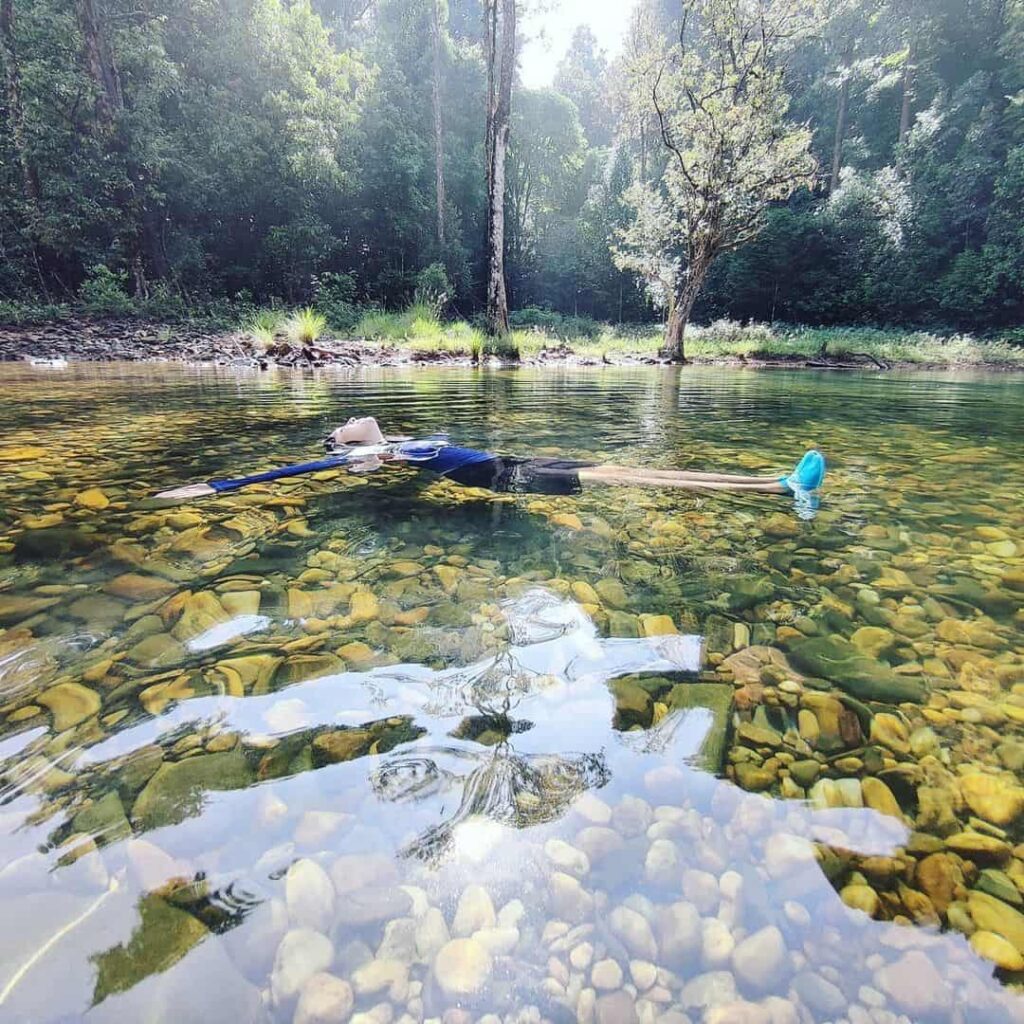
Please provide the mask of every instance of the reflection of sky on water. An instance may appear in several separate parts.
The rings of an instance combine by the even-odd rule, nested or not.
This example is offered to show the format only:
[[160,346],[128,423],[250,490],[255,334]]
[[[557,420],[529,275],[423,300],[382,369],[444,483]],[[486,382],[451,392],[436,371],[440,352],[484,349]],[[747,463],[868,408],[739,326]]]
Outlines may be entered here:
[[[603,641],[581,608],[539,589],[506,606],[510,641],[501,655],[458,670],[402,665],[323,677],[259,698],[210,697],[190,700],[79,753],[76,767],[94,766],[213,722],[254,742],[333,725],[357,725],[386,716],[410,716],[425,733],[381,757],[363,757],[233,792],[206,792],[189,818],[141,837],[158,844],[172,869],[201,880],[225,930],[204,940],[180,962],[94,1007],[89,1019],[129,1019],[152,1000],[184,1014],[209,972],[268,963],[250,949],[280,909],[282,875],[296,858],[324,848],[338,854],[383,853],[395,859],[405,881],[452,901],[467,884],[483,882],[502,900],[545,889],[549,872],[543,844],[552,837],[572,841],[589,823],[573,806],[589,790],[612,807],[640,795],[662,817],[645,820],[613,856],[595,865],[588,881],[614,902],[626,898],[678,899],[679,889],[645,875],[646,828],[656,824],[680,851],[679,873],[734,872],[743,897],[717,916],[741,915],[746,932],[773,925],[811,966],[849,970],[871,981],[865,958],[921,946],[958,992],[973,992],[978,1020],[995,1020],[1008,1010],[985,983],[991,968],[969,952],[963,937],[876,923],[844,907],[815,858],[813,839],[850,854],[889,857],[908,839],[905,825],[865,808],[819,811],[802,804],[752,796],[689,766],[713,722],[705,709],[671,713],[652,730],[620,733],[611,728],[614,705],[606,683],[627,672],[692,673],[700,664],[700,639],[685,636]],[[36,918],[16,939],[6,936],[0,994],[31,948],[46,950],[4,997],[15,1019],[41,1004],[68,1014],[89,1004],[94,979],[86,964],[130,939],[144,885],[139,876],[139,839],[106,848],[107,874],[88,856],[51,874],[53,860],[35,855],[50,825],[28,823],[35,802],[22,796],[0,811],[12,858],[0,872],[0,889],[15,914]],[[519,724],[493,748],[450,736],[461,719],[481,711]],[[206,1013],[237,999],[256,1020],[265,1011],[246,982],[211,997]],[[310,846],[294,839],[294,822],[310,811],[328,816],[329,832]],[[509,976],[518,1006],[538,999],[534,969],[519,961]],[[76,911],[73,927],[45,949],[69,905]],[[544,929],[544,898],[526,900],[533,926]],[[31,733],[4,743],[4,758],[15,758]],[[63,980],[56,996],[45,979],[59,967]],[[23,892],[49,889],[55,905]]]

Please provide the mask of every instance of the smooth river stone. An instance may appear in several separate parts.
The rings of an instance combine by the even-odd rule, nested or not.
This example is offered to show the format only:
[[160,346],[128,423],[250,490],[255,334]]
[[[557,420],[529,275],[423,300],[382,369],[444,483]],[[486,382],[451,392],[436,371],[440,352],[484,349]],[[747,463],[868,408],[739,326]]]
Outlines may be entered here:
[[426,962],[433,960],[437,954],[450,940],[450,933],[444,917],[440,910],[435,907],[429,907],[417,923],[415,933],[415,945],[418,958]]
[[1024,809],[1024,790],[1002,777],[976,772],[962,776],[959,780],[960,789],[964,799],[972,811],[980,817],[997,825],[1006,826],[1012,823]]
[[889,996],[897,1009],[909,1015],[912,1020],[927,1019],[948,1009],[951,1004],[951,992],[946,982],[930,958],[921,951],[911,950],[897,961],[882,968],[875,973],[875,985]]
[[576,925],[588,919],[593,913],[594,901],[592,896],[584,890],[576,878],[563,872],[555,872],[549,879],[550,908],[556,917]]
[[623,972],[619,964],[613,959],[608,958],[597,962],[593,967],[591,973],[591,982],[594,988],[600,991],[606,991],[618,989],[621,985],[623,980]]
[[555,868],[583,878],[590,870],[590,860],[583,851],[579,850],[563,840],[556,838],[551,838],[544,845],[544,852]]
[[349,1019],[354,1003],[354,997],[351,986],[345,981],[331,974],[325,973],[316,973],[303,986],[293,1020],[293,1024],[342,1024]]
[[305,858],[295,862],[289,869],[285,881],[285,895],[289,916],[294,926],[312,929],[325,933],[329,930],[335,911],[335,891],[332,883],[326,872],[315,861]]
[[206,632],[213,627],[229,620],[230,616],[213,593],[209,591],[201,591],[186,597],[179,619],[171,630],[171,635],[180,641],[186,642]]
[[732,960],[734,974],[744,988],[760,993],[778,987],[787,972],[788,963],[785,943],[782,934],[776,926],[768,926],[747,937],[734,948]]
[[327,970],[334,959],[334,949],[330,940],[319,932],[309,929],[295,929],[286,933],[278,948],[271,977],[271,988],[275,1001],[280,1004],[296,996],[312,977]]
[[486,984],[490,976],[493,960],[484,946],[470,938],[453,939],[440,949],[434,961],[434,976],[443,991],[451,997],[468,996],[478,993]]
[[631,956],[640,959],[657,961],[658,946],[650,925],[646,918],[635,910],[621,905],[613,910],[608,919],[608,924],[612,932],[625,946]]
[[902,820],[903,816],[897,800],[885,782],[872,777],[866,777],[861,782],[863,801],[866,806],[880,813]]
[[168,597],[176,588],[175,584],[162,578],[134,573],[128,573],[117,577],[102,586],[102,591],[115,597],[134,602],[145,603]]
[[[671,968],[681,968],[690,962],[701,949],[703,940],[701,919],[695,905],[684,901],[679,901],[662,909],[658,917],[658,943],[654,945],[655,950],[660,944],[662,960]],[[630,952],[634,955],[647,959],[657,960],[656,956],[642,953],[638,948],[631,948]],[[641,934],[645,945],[648,940]]]
[[496,914],[490,895],[484,887],[479,885],[470,885],[462,893],[458,903],[451,930],[453,935],[460,938],[468,937],[478,930],[485,928],[492,928],[496,922]]

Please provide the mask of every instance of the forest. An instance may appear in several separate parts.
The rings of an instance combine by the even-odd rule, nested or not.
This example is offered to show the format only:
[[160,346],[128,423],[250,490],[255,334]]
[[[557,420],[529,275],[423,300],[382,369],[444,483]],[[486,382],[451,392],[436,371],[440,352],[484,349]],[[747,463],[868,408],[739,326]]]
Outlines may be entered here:
[[[525,0],[0,0],[0,49],[5,73],[0,125],[0,300],[134,308],[167,313],[211,303],[314,306],[342,330],[372,309],[398,311],[426,293],[443,299],[449,315],[467,319],[487,316],[494,244],[500,246],[508,306],[515,316],[561,315],[622,323],[716,319],[823,325],[900,325],[988,332],[1016,328],[1024,319],[1024,7],[1022,0],[846,0],[823,7],[804,0],[639,0],[622,53],[610,59],[581,25],[547,89],[526,89],[515,71],[515,55],[531,22]],[[493,117],[505,100],[503,179],[495,178]],[[771,16],[772,47],[749,47],[751,19]],[[717,104],[729,51],[731,103]]]

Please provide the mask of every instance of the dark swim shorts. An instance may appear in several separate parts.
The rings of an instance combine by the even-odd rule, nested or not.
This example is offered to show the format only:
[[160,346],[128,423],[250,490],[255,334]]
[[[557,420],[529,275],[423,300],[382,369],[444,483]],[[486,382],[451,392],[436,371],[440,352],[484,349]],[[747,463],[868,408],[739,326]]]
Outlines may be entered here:
[[591,467],[594,463],[554,458],[525,458],[496,456],[488,460],[465,465],[443,475],[447,478],[466,486],[483,488],[502,493],[525,493],[559,495],[572,495],[581,493],[582,489],[578,473],[580,469]]

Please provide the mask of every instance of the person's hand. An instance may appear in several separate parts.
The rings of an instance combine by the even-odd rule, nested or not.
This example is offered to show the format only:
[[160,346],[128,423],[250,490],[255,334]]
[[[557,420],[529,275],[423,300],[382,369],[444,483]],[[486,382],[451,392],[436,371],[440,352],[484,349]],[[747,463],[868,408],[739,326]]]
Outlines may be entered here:
[[371,456],[352,463],[348,467],[348,472],[359,474],[368,473],[379,469],[383,464],[380,459],[375,456]]

